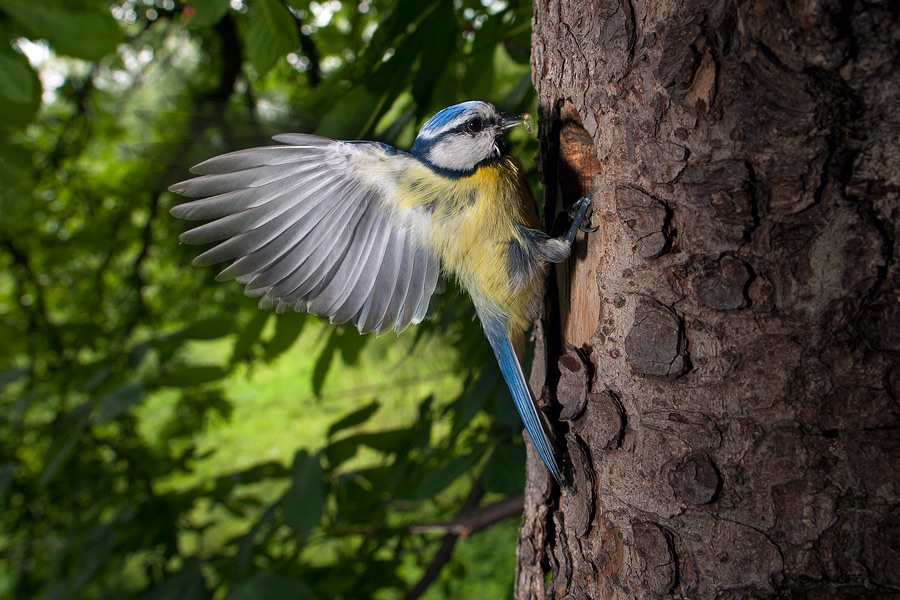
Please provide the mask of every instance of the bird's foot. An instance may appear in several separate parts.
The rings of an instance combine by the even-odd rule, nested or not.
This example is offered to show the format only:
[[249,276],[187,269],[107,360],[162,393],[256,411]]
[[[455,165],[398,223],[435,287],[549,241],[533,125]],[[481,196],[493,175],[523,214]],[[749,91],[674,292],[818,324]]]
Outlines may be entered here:
[[576,235],[579,230],[586,233],[591,233],[597,231],[599,227],[590,227],[592,213],[591,206],[591,197],[582,197],[577,200],[569,210],[569,214],[572,219],[572,224],[565,238],[566,243],[572,244]]

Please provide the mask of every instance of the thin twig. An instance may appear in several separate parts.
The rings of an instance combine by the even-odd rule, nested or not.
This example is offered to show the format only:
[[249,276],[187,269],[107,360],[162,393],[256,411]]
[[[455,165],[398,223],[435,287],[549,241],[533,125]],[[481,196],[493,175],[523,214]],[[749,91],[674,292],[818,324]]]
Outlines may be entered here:
[[516,494],[507,497],[497,502],[464,514],[458,514],[456,518],[450,521],[439,523],[409,526],[408,531],[412,533],[452,533],[464,539],[470,535],[498,522],[522,513],[524,502],[524,494]]
[[[404,597],[404,600],[415,600],[421,597],[428,588],[437,578],[443,568],[451,559],[454,546],[462,534],[452,530],[443,537],[440,547],[422,577]],[[484,494],[484,488],[480,476],[474,483],[467,497],[452,523],[462,523],[468,521],[470,526],[486,527],[490,523],[487,519],[470,520],[471,514],[483,512],[475,510]],[[518,501],[520,512],[522,506],[523,498],[519,496]],[[467,530],[466,535],[478,529]],[[490,508],[497,505],[492,505],[485,508]]]

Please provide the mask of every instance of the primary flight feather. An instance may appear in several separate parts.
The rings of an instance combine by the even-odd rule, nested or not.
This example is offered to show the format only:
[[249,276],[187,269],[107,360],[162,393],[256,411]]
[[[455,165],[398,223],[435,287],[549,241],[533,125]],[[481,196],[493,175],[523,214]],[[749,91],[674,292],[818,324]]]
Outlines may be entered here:
[[232,260],[216,279],[237,279],[248,295],[260,298],[259,307],[307,312],[329,318],[332,323],[353,322],[361,333],[401,329],[424,318],[440,272],[456,278],[470,295],[523,422],[542,459],[558,483],[564,481],[546,426],[525,380],[514,346],[539,312],[541,293],[549,263],[566,260],[574,234],[590,204],[581,201],[570,235],[563,239],[550,238],[540,231],[530,191],[514,158],[506,152],[501,132],[523,119],[501,115],[490,103],[472,101],[452,106],[437,113],[422,127],[409,153],[378,142],[338,141],[307,134],[284,134],[273,137],[280,145],[243,150],[212,158],[192,168],[197,177],[172,185],[169,190],[194,199],[170,209],[176,218],[209,221],[184,233],[180,240],[192,244],[217,243],[193,261],[204,266]]

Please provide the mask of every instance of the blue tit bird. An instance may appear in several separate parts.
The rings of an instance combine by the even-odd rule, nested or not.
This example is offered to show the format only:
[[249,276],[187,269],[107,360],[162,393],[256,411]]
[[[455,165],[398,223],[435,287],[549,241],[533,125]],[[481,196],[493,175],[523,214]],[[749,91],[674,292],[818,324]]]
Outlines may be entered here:
[[181,241],[190,244],[218,243],[195,258],[192,264],[206,266],[233,260],[216,279],[237,279],[248,296],[259,297],[259,307],[306,312],[326,317],[333,323],[353,322],[361,333],[403,329],[423,319],[440,273],[455,278],[471,297],[519,413],[539,455],[557,482],[564,481],[547,426],[526,382],[515,348],[523,346],[523,335],[539,312],[543,285],[550,264],[567,259],[574,236],[590,208],[587,198],[579,202],[572,227],[565,239],[550,238],[539,229],[535,205],[519,164],[505,149],[503,131],[524,121],[522,117],[501,115],[489,102],[471,101],[444,108],[423,125],[408,153],[379,142],[334,140],[307,134],[280,134],[273,138],[279,145],[247,149],[211,158],[191,168],[196,177],[171,186],[169,190],[194,199],[170,209],[175,218],[209,221],[182,234]]

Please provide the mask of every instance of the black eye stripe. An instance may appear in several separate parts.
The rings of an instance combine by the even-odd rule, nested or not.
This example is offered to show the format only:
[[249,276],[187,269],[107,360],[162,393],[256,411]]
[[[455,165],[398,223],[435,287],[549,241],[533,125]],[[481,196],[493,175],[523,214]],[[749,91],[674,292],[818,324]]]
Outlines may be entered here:
[[[487,129],[494,127],[496,123],[494,119],[493,119],[476,116],[470,118],[450,129],[441,132],[437,137],[440,138],[451,135],[461,133],[479,133]],[[481,124],[481,128],[472,130],[471,125],[474,120],[478,120]]]

